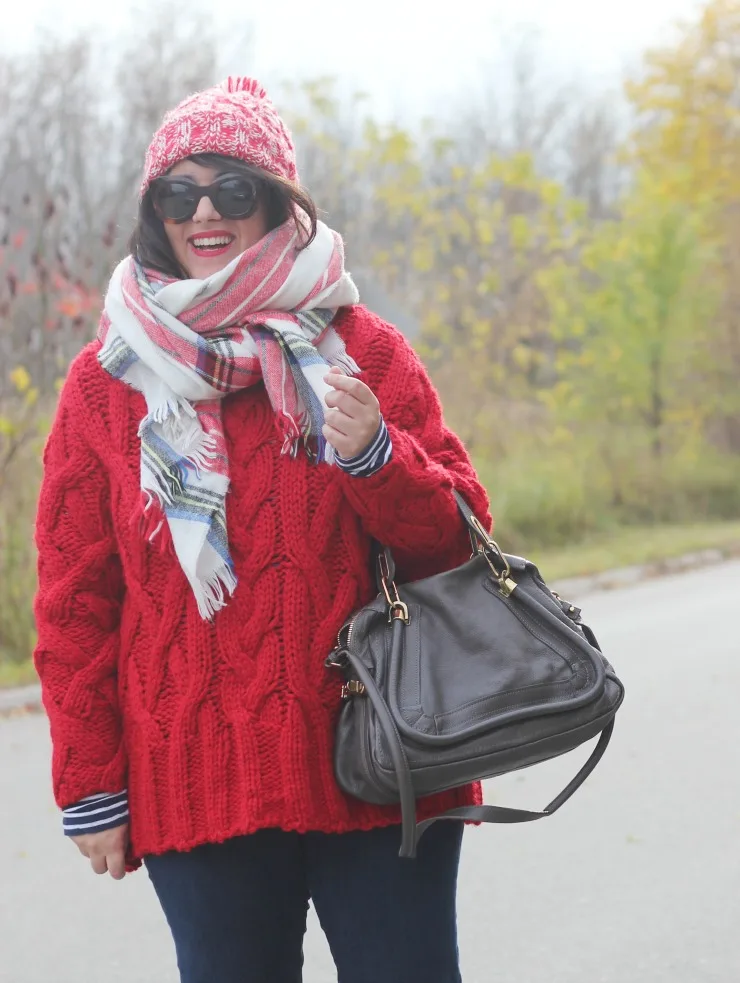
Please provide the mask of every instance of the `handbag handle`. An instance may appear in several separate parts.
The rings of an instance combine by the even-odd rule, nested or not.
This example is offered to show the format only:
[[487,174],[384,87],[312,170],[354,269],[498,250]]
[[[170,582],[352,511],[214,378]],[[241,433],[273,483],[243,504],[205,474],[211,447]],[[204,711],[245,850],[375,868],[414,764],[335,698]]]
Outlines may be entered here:
[[[486,555],[499,584],[503,587],[511,572],[509,561],[475,515],[465,499],[454,487],[452,493],[460,513],[466,525],[473,552]],[[393,588],[396,595],[395,586],[396,567],[391,549],[378,541],[373,539],[373,556],[376,573],[376,581],[378,592],[389,596],[389,588]],[[496,565],[491,561],[496,557]]]
[[[510,824],[534,821],[553,815],[578,789],[593,771],[605,752],[613,732],[613,719],[602,731],[598,742],[588,759],[568,785],[541,812],[498,806],[473,806],[459,807],[420,822],[416,823],[416,800],[411,772],[403,745],[391,713],[370,672],[357,656],[345,649],[345,653],[359,679],[365,685],[365,694],[374,707],[391,755],[399,793],[402,822],[402,839],[399,857],[414,858],[419,840],[428,827],[438,820],[452,820],[482,823]],[[393,619],[393,649],[402,646],[403,623],[401,619]],[[396,650],[394,657],[399,658]]]

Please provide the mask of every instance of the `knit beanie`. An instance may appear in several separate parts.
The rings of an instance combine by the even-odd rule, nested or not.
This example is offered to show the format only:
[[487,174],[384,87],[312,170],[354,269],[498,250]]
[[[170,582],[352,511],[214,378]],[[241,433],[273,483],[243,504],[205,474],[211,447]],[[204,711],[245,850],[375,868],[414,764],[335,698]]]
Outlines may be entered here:
[[140,193],[142,199],[152,181],[165,173],[178,162],[194,154],[210,153],[233,157],[296,183],[298,179],[294,146],[289,132],[260,83],[253,79],[244,77],[229,77],[220,84],[190,96],[166,114],[147,151]]

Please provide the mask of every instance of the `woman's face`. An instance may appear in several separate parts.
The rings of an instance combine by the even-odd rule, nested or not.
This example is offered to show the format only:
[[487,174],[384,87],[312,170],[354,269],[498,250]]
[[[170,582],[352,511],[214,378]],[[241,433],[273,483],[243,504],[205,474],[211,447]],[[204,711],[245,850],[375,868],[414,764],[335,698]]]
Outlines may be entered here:
[[[164,228],[175,257],[191,278],[202,279],[223,269],[230,261],[263,238],[269,231],[264,203],[260,202],[254,214],[245,219],[226,219],[221,217],[208,197],[204,196],[200,201],[196,212],[192,219],[179,224],[165,223]],[[199,186],[208,186],[224,171],[202,165],[190,160],[184,160],[170,168],[169,176],[192,181]],[[223,240],[215,245],[205,241],[215,239]]]

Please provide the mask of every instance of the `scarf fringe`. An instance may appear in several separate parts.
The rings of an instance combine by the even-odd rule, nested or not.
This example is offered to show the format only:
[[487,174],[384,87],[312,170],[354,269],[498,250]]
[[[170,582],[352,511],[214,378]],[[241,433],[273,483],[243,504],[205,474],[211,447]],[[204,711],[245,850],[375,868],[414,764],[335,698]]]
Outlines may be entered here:
[[[171,447],[177,448],[179,455],[196,470],[209,470],[208,462],[217,459],[217,440],[213,435],[204,431],[198,418],[197,411],[191,404],[183,401],[174,402],[169,401],[156,407],[145,416],[139,426],[138,435],[141,440],[146,440],[147,431],[156,425],[161,429],[161,435]],[[187,419],[183,421],[181,413],[184,409]]]
[[166,398],[150,412],[146,418],[156,423],[163,425],[169,418],[174,417],[179,420],[183,411],[192,418],[197,418],[197,412],[192,405],[186,400],[180,398],[173,394],[171,397]]
[[337,367],[341,369],[345,375],[352,376],[358,375],[361,371],[355,360],[345,350],[330,354],[325,358],[330,367]]
[[191,580],[191,584],[201,618],[212,621],[216,613],[225,607],[227,603],[227,595],[232,596],[237,586],[237,582],[234,571],[224,562],[204,580]]
[[142,490],[139,501],[139,507],[132,512],[129,522],[130,528],[137,528],[139,535],[155,548],[160,554],[175,555],[174,546],[163,512],[160,508],[154,508],[155,501],[160,504],[150,490]]
[[[192,419],[188,434],[183,431],[176,435],[177,442],[172,439],[172,434],[166,425],[172,422],[169,416],[164,423],[159,423],[170,446],[177,447],[180,456],[178,461],[164,465],[158,469],[146,467],[142,460],[142,489],[149,490],[157,496],[163,509],[165,505],[172,504],[175,498],[183,494],[187,481],[188,467],[194,471],[198,479],[202,478],[202,473],[214,470],[213,463],[218,459],[217,442],[214,436],[203,431],[196,419]],[[139,427],[139,438],[145,443],[155,417],[149,414]],[[144,470],[152,477],[150,483],[144,483]]]

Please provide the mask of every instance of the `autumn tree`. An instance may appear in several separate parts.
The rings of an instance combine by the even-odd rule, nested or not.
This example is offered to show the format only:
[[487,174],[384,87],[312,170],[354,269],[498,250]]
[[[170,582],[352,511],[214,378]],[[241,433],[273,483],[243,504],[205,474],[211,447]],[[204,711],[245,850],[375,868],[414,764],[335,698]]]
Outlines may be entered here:
[[619,508],[647,487],[670,476],[671,462],[679,457],[695,459],[706,440],[707,427],[716,408],[712,390],[713,365],[702,344],[701,326],[713,318],[718,299],[716,287],[707,276],[714,255],[702,238],[702,216],[668,201],[645,175],[623,202],[619,218],[593,227],[584,243],[577,266],[560,263],[542,275],[541,282],[551,302],[553,336],[558,346],[556,385],[540,394],[559,421],[568,423],[596,464],[610,475],[612,503]]
[[740,373],[740,157],[740,4],[737,0],[710,0],[695,21],[681,25],[675,44],[648,53],[641,76],[628,84],[627,92],[639,117],[630,144],[631,159],[651,176],[662,197],[679,208],[704,216],[703,237],[716,248],[714,266],[709,274],[720,287],[721,300],[717,318],[699,325],[706,350],[715,352],[713,390],[722,396],[722,407],[715,406],[714,434],[730,449],[740,453],[740,397],[737,384]]

